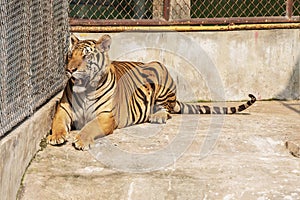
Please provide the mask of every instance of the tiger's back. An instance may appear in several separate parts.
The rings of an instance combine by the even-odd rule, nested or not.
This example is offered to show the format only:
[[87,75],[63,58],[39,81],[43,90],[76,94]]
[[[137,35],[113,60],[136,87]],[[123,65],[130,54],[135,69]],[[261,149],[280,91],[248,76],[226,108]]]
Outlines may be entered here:
[[113,61],[112,63],[113,71],[116,77],[116,85],[114,101],[115,110],[114,111],[115,120],[118,128],[120,128],[149,121],[149,117],[155,110],[157,106],[167,107],[172,110],[176,103],[176,86],[173,80],[169,74],[165,66],[158,62],[143,63],[139,62],[125,62]]

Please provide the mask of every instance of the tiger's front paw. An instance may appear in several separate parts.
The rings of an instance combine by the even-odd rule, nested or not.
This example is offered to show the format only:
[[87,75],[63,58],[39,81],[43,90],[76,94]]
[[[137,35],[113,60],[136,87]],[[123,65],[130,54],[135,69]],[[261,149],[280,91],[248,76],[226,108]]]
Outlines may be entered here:
[[155,113],[150,115],[149,121],[152,123],[160,123],[158,124],[166,123],[167,120],[171,118],[170,114],[164,109],[163,109],[161,110],[160,110]]
[[53,145],[59,145],[65,143],[67,141],[66,137],[67,133],[62,131],[60,132],[53,133],[52,131],[52,134],[47,137],[47,143]]
[[84,134],[80,133],[81,134],[77,134],[74,138],[73,144],[76,149],[81,150],[89,150],[92,146],[94,143],[94,139],[92,137],[84,136]]

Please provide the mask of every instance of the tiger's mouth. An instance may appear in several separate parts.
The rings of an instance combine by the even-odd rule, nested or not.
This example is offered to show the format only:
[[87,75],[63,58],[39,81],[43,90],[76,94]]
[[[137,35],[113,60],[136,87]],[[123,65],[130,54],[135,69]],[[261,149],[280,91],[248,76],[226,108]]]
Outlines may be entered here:
[[88,88],[88,81],[89,83],[88,79],[84,79],[80,78],[71,77],[71,81],[73,82],[73,92],[78,93],[82,93],[86,92],[86,91]]
[[88,82],[88,80],[86,79],[79,78],[71,77],[72,83],[73,81],[74,86],[81,87],[86,87]]
[[77,71],[79,72],[69,73],[68,72],[69,77],[72,81],[75,86],[84,87],[88,84],[90,78],[85,72],[81,72]]

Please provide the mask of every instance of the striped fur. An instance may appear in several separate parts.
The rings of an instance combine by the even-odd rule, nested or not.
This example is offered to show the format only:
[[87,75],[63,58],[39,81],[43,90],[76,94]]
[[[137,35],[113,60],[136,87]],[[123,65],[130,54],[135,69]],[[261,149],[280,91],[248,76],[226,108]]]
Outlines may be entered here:
[[240,105],[237,107],[224,107],[212,106],[200,105],[196,105],[188,104],[180,102],[176,102],[179,104],[180,110],[178,113],[183,114],[232,114],[243,111],[253,104],[256,100],[255,96],[251,94],[249,94],[250,100],[249,100],[245,103]]
[[78,149],[88,149],[90,145],[96,137],[102,137],[112,133],[114,129],[126,127],[132,125],[146,122],[157,123],[165,123],[171,114],[231,114],[242,111],[252,105],[256,100],[254,96],[250,94],[251,100],[237,107],[213,107],[198,105],[187,104],[177,101],[176,96],[176,86],[174,81],[163,64],[156,62],[145,63],[137,62],[122,62],[116,61],[110,62],[107,53],[110,47],[111,40],[110,36],[106,35],[102,36],[98,41],[92,40],[85,40],[81,41],[72,34],[71,41],[72,43],[66,68],[69,78],[52,123],[52,133],[47,139],[48,143],[55,145],[64,143],[67,139],[67,135],[71,130],[72,127],[80,131],[75,137],[74,146]]

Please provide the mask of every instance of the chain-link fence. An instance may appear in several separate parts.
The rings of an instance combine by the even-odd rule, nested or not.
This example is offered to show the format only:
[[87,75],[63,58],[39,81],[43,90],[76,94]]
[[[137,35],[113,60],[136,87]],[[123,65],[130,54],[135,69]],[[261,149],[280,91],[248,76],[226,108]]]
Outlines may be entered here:
[[254,0],[243,1],[213,0],[207,1],[199,0],[195,0],[191,2],[191,7],[190,12],[192,18],[209,18],[232,17],[256,17],[277,16],[286,16],[286,0]]
[[68,0],[62,0],[49,1],[39,0],[0,0],[0,16],[1,20],[0,29],[0,74],[1,78],[0,85],[0,137],[4,135],[16,125],[32,114],[45,102],[62,88],[65,75],[64,68],[64,56],[67,50],[68,22]]
[[70,0],[70,16],[77,18],[94,19],[152,19],[153,15],[152,10],[153,12],[153,0],[121,0],[123,1],[116,0],[94,0],[96,1],[90,0]]
[[[205,19],[233,18],[248,18],[244,22],[248,22],[250,18],[273,18],[269,21],[283,21],[290,22],[292,17],[297,16],[297,18],[292,21],[299,21],[300,11],[300,0],[217,0],[124,0],[120,1],[116,0],[70,0],[70,17],[76,19],[109,20],[114,20],[118,19],[125,20],[129,19],[150,20],[160,20],[169,21],[199,19],[198,23],[205,21]],[[269,20],[262,19],[263,23]],[[236,19],[239,23],[241,19]]]

